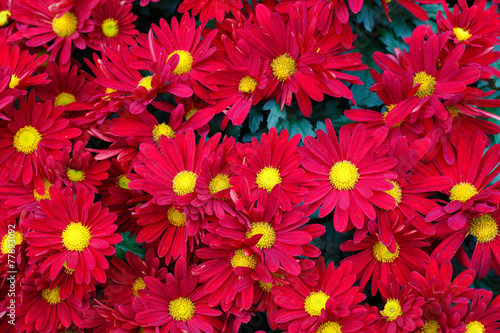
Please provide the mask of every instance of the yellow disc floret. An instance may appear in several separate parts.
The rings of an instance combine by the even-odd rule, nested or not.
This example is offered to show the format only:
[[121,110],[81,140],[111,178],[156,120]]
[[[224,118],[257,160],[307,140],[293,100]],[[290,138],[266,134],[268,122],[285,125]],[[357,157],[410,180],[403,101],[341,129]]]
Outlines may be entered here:
[[420,84],[420,85],[416,93],[416,95],[420,98],[421,98],[432,95],[434,91],[437,82],[433,76],[428,74],[423,71],[418,73],[414,76],[413,84],[415,85]]
[[360,176],[358,172],[358,168],[352,163],[348,161],[341,161],[335,163],[332,167],[329,173],[329,179],[332,186],[338,190],[350,190],[354,188]]
[[170,126],[164,123],[161,123],[161,124],[154,126],[152,133],[153,138],[155,142],[159,142],[159,138],[163,135],[169,138],[174,138],[176,133],[175,132]]
[[474,195],[478,194],[478,191],[474,185],[470,183],[462,182],[453,186],[451,190],[450,189],[450,194],[449,198],[451,202],[457,200],[463,203],[464,203],[474,196]]
[[170,223],[173,225],[178,227],[185,226],[187,221],[187,218],[184,212],[178,210],[173,206],[168,209],[167,213],[167,217]]
[[125,174],[123,174],[119,176],[116,181],[117,186],[124,189],[130,190],[130,188],[128,186],[131,180],[128,178],[127,178]]
[[457,117],[459,115],[460,111],[457,107],[450,105],[445,107],[450,113],[452,117],[453,118]]
[[466,332],[464,333],[484,333],[485,331],[484,325],[481,322],[477,321],[472,321],[467,324],[466,325]]
[[271,66],[274,77],[280,81],[284,81],[295,74],[297,65],[295,61],[290,55],[285,53],[285,54],[279,56],[272,61],[270,65]]
[[73,182],[77,182],[81,181],[85,179],[85,172],[80,170],[68,169],[66,174],[67,174],[68,179],[69,179]]
[[13,139],[13,146],[18,152],[26,154],[31,154],[37,150],[39,142],[42,140],[42,136],[36,128],[30,125],[27,125],[17,131]]
[[267,190],[268,194],[273,189],[276,184],[281,184],[282,180],[279,170],[276,168],[270,166],[262,168],[257,174],[256,177],[256,183],[258,187]]
[[167,59],[168,60],[171,56],[175,54],[179,55],[179,61],[177,66],[173,72],[174,74],[179,76],[183,74],[189,73],[192,69],[193,62],[193,58],[191,54],[187,51],[183,50],[176,50],[169,55]]
[[383,191],[386,193],[392,196],[396,201],[396,208],[400,202],[401,204],[402,196],[402,192],[401,188],[397,182],[391,180],[387,180],[392,184],[393,184],[393,188],[392,189],[388,191]]
[[185,121],[186,120],[189,120],[195,113],[199,111],[198,109],[194,108],[193,108],[187,112],[184,116]]
[[69,269],[66,262],[64,262],[63,266],[65,270],[65,273],[70,274],[70,275],[74,273],[75,269]]
[[[14,252],[10,250],[13,249],[16,245],[21,245],[23,241],[23,234],[17,231],[13,232],[15,233],[8,233],[3,236],[1,243],[1,250],[2,254],[7,254],[11,253],[14,254]],[[14,235],[12,236],[8,237],[10,236],[8,235]]]
[[55,305],[61,303],[60,295],[59,292],[60,288],[58,285],[57,287],[51,290],[47,289],[42,290],[41,294],[43,299],[48,303],[51,305]]
[[153,76],[145,76],[147,77],[143,77],[138,83],[137,87],[143,87],[148,91],[152,89],[152,80]]
[[261,249],[267,249],[271,248],[274,244],[276,240],[276,234],[274,229],[269,223],[265,222],[252,222],[251,225],[251,230],[246,232],[246,238],[250,238],[255,235],[263,235],[255,246]]
[[237,250],[236,250],[231,260],[231,264],[233,268],[240,267],[247,267],[253,269],[257,266],[257,257],[253,254],[252,254],[248,256],[245,254],[243,249],[239,249]]
[[104,35],[110,38],[112,38],[116,36],[119,32],[119,30],[118,21],[112,18],[107,18],[109,19],[104,20],[102,24],[102,31]]
[[50,200],[50,195],[49,188],[54,184],[51,184],[48,180],[44,179],[43,181],[44,185],[44,191],[43,195],[40,195],[36,190],[35,188],[34,193],[34,197],[37,202],[38,202],[44,199]]
[[438,333],[438,330],[441,328],[439,324],[436,320],[425,321],[421,329],[421,333]]
[[320,316],[321,314],[321,310],[325,309],[326,307],[326,303],[329,298],[329,296],[325,293],[321,291],[317,291],[319,292],[311,292],[309,296],[305,299],[304,306],[305,311],[312,316]]
[[194,172],[185,170],[178,173],[173,179],[172,184],[173,190],[176,195],[181,196],[191,193],[193,193],[195,188],[198,175]]
[[12,14],[9,10],[4,10],[0,11],[0,26],[2,27],[8,24],[9,18]]
[[135,297],[140,297],[139,293],[138,295],[138,290],[146,289],[145,288],[146,286],[144,280],[140,277],[138,277],[134,282],[134,283],[132,287],[132,291]]
[[471,235],[475,236],[479,243],[489,243],[497,237],[498,233],[498,224],[496,220],[489,214],[485,214],[471,220],[470,225],[468,231]]
[[342,326],[337,322],[328,321],[320,325],[316,331],[314,332],[317,333],[343,333],[342,329],[341,328]]
[[54,104],[54,106],[66,105],[72,103],[73,103],[76,101],[76,97],[72,94],[64,92],[61,93],[55,97]]
[[396,244],[396,253],[392,253],[379,241],[373,245],[372,250],[373,257],[379,261],[380,262],[386,263],[390,263],[394,261],[399,255],[399,251],[400,249],[399,244]]
[[462,42],[467,40],[472,36],[469,32],[469,30],[465,30],[459,27],[455,27],[454,29],[453,27],[453,32],[458,40]]
[[231,186],[228,175],[222,174],[218,174],[218,175],[211,179],[210,183],[209,184],[209,193],[213,195],[214,194],[226,189],[230,188]]
[[393,321],[403,314],[400,303],[397,299],[394,299],[388,298],[385,305],[384,310],[380,311],[381,314],[386,317],[386,321]]
[[10,83],[9,84],[9,88],[13,89],[17,87],[20,81],[20,79],[17,75],[13,74],[14,75],[11,75]]
[[52,22],[52,28],[56,35],[62,38],[70,37],[74,34],[77,29],[78,21],[77,17],[71,12],[67,11],[65,14],[58,18],[55,16]]
[[255,89],[257,86],[257,81],[253,78],[249,76],[245,76],[240,80],[238,88],[239,91],[245,93],[252,93]]
[[190,320],[194,315],[196,307],[192,301],[188,298],[180,297],[176,299],[169,302],[169,313],[172,318],[176,321],[183,321],[185,322]]
[[71,222],[62,233],[62,241],[66,249],[70,251],[76,251],[81,252],[85,250],[89,245],[90,241],[92,237],[90,231],[88,227],[83,225],[79,222],[75,223],[76,222]]

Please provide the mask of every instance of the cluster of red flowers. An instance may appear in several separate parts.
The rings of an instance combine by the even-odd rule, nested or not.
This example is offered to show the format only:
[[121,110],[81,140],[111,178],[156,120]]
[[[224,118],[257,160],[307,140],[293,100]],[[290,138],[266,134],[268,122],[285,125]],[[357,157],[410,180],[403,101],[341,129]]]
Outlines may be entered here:
[[[500,145],[491,145],[489,136],[500,134],[500,127],[485,119],[496,116],[480,108],[500,105],[500,101],[488,99],[494,92],[477,89],[477,82],[500,76],[493,63],[499,60],[500,15],[496,6],[486,7],[486,0],[477,0],[471,7],[463,0],[450,11],[443,2],[444,13],[437,13],[437,31],[420,25],[406,41],[410,48],[389,54],[375,53],[373,58],[382,71],[370,70],[375,83],[371,88],[386,105],[382,111],[350,109],[344,114],[355,122],[335,130],[329,118],[314,137],[291,136],[274,128],[245,144],[209,130],[213,116],[223,112],[222,129],[230,122],[241,126],[253,105],[273,99],[283,107],[295,100],[304,116],[311,116],[313,103],[330,96],[355,101],[347,85],[363,83],[344,71],[365,70],[360,54],[351,52],[356,36],[352,33],[347,5],[341,0],[251,0],[185,0],[180,4],[181,19],[163,20],[142,35],[135,28],[131,1],[111,0],[0,0],[0,332],[235,332],[259,312],[265,313],[269,327],[293,333],[410,332],[500,332],[500,298],[485,290],[470,287],[474,280],[500,273],[500,180]],[[326,263],[318,246],[326,227],[309,220],[316,213],[321,219],[331,213],[336,233],[353,232],[353,238],[340,244],[340,251],[353,252],[338,264]],[[128,231],[147,251],[143,257],[128,251],[121,260],[115,249]],[[411,0],[399,1],[423,20],[428,14]],[[74,55],[88,46],[97,52],[81,64]],[[462,246],[468,235],[476,240],[471,259]],[[365,303],[366,294],[380,295],[382,307]],[[453,278],[452,259],[456,258],[466,269]],[[363,1],[349,1],[351,12],[358,13]],[[216,18],[215,29],[207,28],[207,21]]]

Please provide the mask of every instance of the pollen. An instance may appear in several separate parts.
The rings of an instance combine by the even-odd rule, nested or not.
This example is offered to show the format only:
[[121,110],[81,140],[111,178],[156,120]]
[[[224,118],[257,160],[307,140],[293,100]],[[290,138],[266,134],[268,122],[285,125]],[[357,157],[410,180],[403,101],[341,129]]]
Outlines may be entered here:
[[8,24],[9,18],[12,14],[9,10],[4,10],[0,11],[0,26],[2,27]]
[[171,317],[176,321],[182,321],[186,322],[193,318],[196,308],[193,302],[188,298],[180,297],[176,299],[169,302],[169,308],[168,310]]
[[276,168],[270,166],[262,168],[257,174],[256,177],[256,183],[258,187],[264,189],[269,193],[273,189],[276,184],[281,184],[282,180],[279,170]]
[[192,69],[193,59],[192,55],[187,51],[183,50],[177,50],[173,52],[168,56],[167,61],[169,60],[172,55],[177,54],[179,55],[179,62],[177,66],[173,72],[174,74],[179,76],[183,74],[189,73]]
[[130,188],[128,186],[131,180],[128,178],[127,178],[125,174],[123,174],[119,176],[116,181],[117,186],[124,189],[130,190]]
[[272,61],[270,65],[272,69],[273,75],[280,81],[284,81],[295,74],[296,70],[297,64],[293,58],[289,54],[285,53],[285,54],[279,56]]
[[222,174],[218,174],[218,175],[211,179],[210,183],[209,184],[209,193],[213,195],[223,190],[230,188],[231,186],[228,175]]
[[186,121],[190,119],[195,113],[199,111],[198,109],[194,108],[193,108],[187,112],[184,117],[184,118]]
[[421,71],[415,75],[413,82],[414,85],[420,84],[420,85],[416,93],[416,95],[420,98],[421,98],[432,95],[434,91],[436,83],[437,83],[434,77],[428,74],[423,71]]
[[17,75],[13,74],[11,77],[9,85],[9,88],[13,89],[17,87],[20,81],[20,79]]
[[17,231],[13,232],[14,236],[8,236],[12,234],[13,233],[8,233],[3,236],[1,243],[1,250],[2,254],[6,254],[13,253],[11,249],[13,249],[15,245],[16,246],[21,245],[23,241],[23,234]]
[[51,290],[47,289],[42,290],[41,294],[43,299],[48,303],[51,305],[55,305],[61,303],[60,295],[59,292],[60,288],[58,285],[57,287]]
[[137,87],[143,87],[148,91],[152,89],[152,80],[153,76],[145,76],[147,77],[143,77],[138,83]]
[[58,18],[54,17],[52,24],[52,28],[58,37],[64,38],[72,36],[77,30],[78,20],[76,16],[68,10],[65,14]]
[[340,190],[352,190],[355,186],[360,176],[358,172],[358,168],[352,163],[344,160],[345,161],[336,162],[332,167],[329,173],[329,178],[330,182],[335,189]]
[[[118,90],[114,89],[108,87],[107,89],[106,87],[105,94],[107,95],[111,94],[117,91]],[[103,96],[102,99],[104,101],[108,101],[110,100],[111,96]]]
[[254,92],[254,91],[257,86],[257,81],[253,78],[249,76],[245,76],[240,80],[238,88],[239,91],[245,93],[250,93]]
[[450,113],[452,117],[453,118],[457,117],[459,115],[460,111],[457,107],[450,105],[448,106],[446,106],[446,108]]
[[70,275],[74,273],[75,269],[69,269],[66,262],[64,262],[63,266],[65,270],[65,273],[70,274]]
[[421,333],[438,333],[440,328],[441,328],[439,324],[436,320],[425,321],[424,323],[421,330]]
[[186,226],[187,217],[186,216],[184,212],[178,210],[173,206],[168,209],[167,213],[167,217],[170,223],[175,226],[179,227]]
[[270,292],[272,288],[275,285],[272,283],[266,283],[260,280],[258,282],[259,287],[265,292]]
[[196,185],[196,181],[198,176],[197,174],[191,171],[184,170],[178,173],[173,179],[172,184],[173,190],[176,195],[181,196],[191,193],[193,193]]
[[474,185],[470,183],[461,182],[453,186],[451,190],[450,189],[450,194],[449,198],[451,202],[457,200],[463,203],[464,203],[474,196],[474,195],[478,194],[478,191]]
[[77,182],[82,181],[85,179],[85,173],[84,171],[71,169],[68,168],[66,175],[67,175],[68,179],[72,181],[73,183]]
[[380,311],[381,314],[386,317],[386,321],[393,321],[403,314],[400,303],[397,299],[393,299],[389,298],[386,303],[384,307],[384,310]]
[[138,277],[134,282],[132,287],[132,291],[135,297],[140,297],[139,293],[138,295],[138,290],[146,289],[144,288],[146,287],[145,283],[141,277]]
[[102,24],[102,31],[104,35],[110,38],[112,38],[116,36],[119,32],[119,28],[118,21],[112,18],[107,18],[109,19],[104,20]]
[[320,316],[321,314],[321,310],[325,309],[327,300],[329,299],[329,295],[321,291],[317,291],[319,292],[311,292],[309,296],[305,299],[304,306],[305,311],[312,316]]
[[475,237],[479,243],[489,243],[497,237],[498,233],[498,224],[496,220],[489,214],[485,214],[471,220],[470,225],[468,232]]
[[401,188],[397,182],[390,180],[386,180],[389,181],[392,185],[393,183],[393,187],[392,189],[388,191],[383,191],[386,193],[392,196],[396,201],[396,208],[400,202],[401,204],[402,196],[402,192]]
[[63,92],[61,93],[55,97],[54,104],[54,106],[66,105],[72,103],[73,103],[77,100],[76,99],[74,95],[70,93]]
[[164,123],[161,123],[161,124],[154,126],[152,133],[153,138],[155,142],[159,142],[159,138],[163,135],[169,138],[174,138],[176,133],[175,132],[170,126]]
[[337,322],[328,321],[320,325],[316,331],[314,332],[317,333],[343,333],[342,329],[341,328],[342,326]]
[[484,325],[481,322],[477,321],[472,321],[467,324],[466,325],[466,333],[484,333],[485,331]]
[[35,200],[38,202],[44,199],[49,200],[51,199],[49,189],[53,184],[51,184],[48,180],[44,179],[43,181],[44,185],[44,191],[43,195],[40,195],[36,190],[36,189],[33,191]]
[[373,245],[372,250],[373,257],[379,261],[380,262],[386,263],[390,263],[394,261],[399,256],[399,252],[400,248],[399,244],[396,244],[396,252],[392,253],[388,250],[386,246],[384,245],[379,241]]
[[245,254],[243,249],[239,249],[237,250],[236,250],[231,260],[231,265],[233,268],[240,267],[247,267],[253,269],[257,266],[257,260],[256,255],[252,254],[248,256]]
[[39,142],[42,140],[42,136],[36,128],[30,125],[27,125],[17,131],[13,139],[13,146],[18,152],[26,154],[26,155],[31,154],[37,150]]
[[459,27],[455,27],[454,29],[453,27],[453,32],[458,40],[461,42],[468,40],[472,35],[469,32],[469,30],[465,30]]
[[252,222],[251,225],[251,230],[246,232],[246,237],[249,238],[253,237],[255,235],[263,235],[255,246],[261,249],[267,249],[271,248],[274,244],[276,240],[276,234],[274,229],[269,223],[265,222]]
[[90,231],[88,227],[83,225],[79,222],[71,222],[62,233],[62,241],[66,249],[70,251],[74,251],[83,252],[89,245],[90,241],[92,237]]

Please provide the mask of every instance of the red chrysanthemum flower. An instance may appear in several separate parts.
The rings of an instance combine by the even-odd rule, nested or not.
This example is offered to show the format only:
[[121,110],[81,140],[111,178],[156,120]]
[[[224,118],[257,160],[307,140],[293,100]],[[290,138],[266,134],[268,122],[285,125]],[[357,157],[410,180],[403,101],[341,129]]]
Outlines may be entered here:
[[312,182],[309,194],[305,197],[304,202],[312,205],[312,212],[321,206],[319,216],[324,217],[335,208],[334,221],[335,229],[340,232],[351,229],[353,224],[356,228],[362,228],[365,222],[365,216],[374,220],[376,215],[373,205],[386,209],[394,209],[396,202],[394,198],[385,192],[391,190],[394,186],[389,180],[396,178],[397,174],[391,170],[397,163],[396,159],[385,156],[389,148],[382,144],[386,137],[388,131],[382,129],[367,136],[365,125],[359,124],[352,132],[345,126],[341,127],[338,139],[331,121],[327,118],[326,125],[326,133],[321,130],[317,131],[317,139],[308,136],[304,140],[304,146],[299,148],[299,152],[303,157],[302,165],[308,172],[305,177]]
[[496,296],[493,300],[493,295],[491,291],[489,291],[484,295],[476,294],[472,299],[469,311],[465,319],[466,332],[475,332],[494,333],[500,331],[500,296]]
[[94,204],[94,193],[82,188],[77,191],[75,196],[68,190],[60,190],[51,186],[50,191],[50,200],[41,201],[40,206],[46,216],[34,218],[26,222],[27,226],[33,230],[26,236],[29,246],[27,250],[31,263],[40,262],[40,269],[42,273],[50,270],[50,278],[54,279],[64,266],[70,270],[74,270],[75,280],[77,284],[84,282],[89,285],[92,277],[102,284],[106,281],[105,269],[110,267],[105,257],[116,253],[113,245],[120,242],[123,238],[118,234],[114,233],[117,227],[115,223],[116,215],[109,212],[107,208],[102,208],[100,202]]
[[[0,66],[0,109],[2,110],[9,105],[15,100],[17,99],[20,94],[20,92],[16,90],[9,88],[9,85],[11,80],[11,76],[12,70],[7,66]],[[7,120],[7,117],[0,111],[0,123],[2,119]]]
[[242,8],[242,0],[185,0],[178,6],[178,12],[183,13],[190,10],[193,16],[200,14],[200,22],[205,23],[215,18],[219,23],[223,21],[226,13],[231,12],[235,17]]
[[110,46],[116,47],[120,45],[124,47],[136,45],[135,37],[140,33],[135,28],[134,22],[138,17],[132,13],[132,4],[123,4],[118,0],[108,0],[93,9],[91,13],[92,20],[94,24],[94,29],[88,33],[89,38],[88,45],[94,49],[100,50]]
[[184,259],[178,259],[175,266],[174,274],[170,273],[165,276],[166,284],[162,283],[158,278],[148,276],[144,278],[146,288],[139,291],[140,298],[136,300],[144,305],[148,308],[137,313],[136,317],[136,321],[141,324],[147,326],[162,326],[162,331],[211,332],[222,329],[222,322],[216,317],[222,314],[220,310],[209,306],[208,301],[209,296],[203,290],[203,285],[198,284],[198,277],[191,274],[196,265],[188,265]]
[[464,332],[465,328],[464,319],[468,309],[467,304],[452,304],[451,299],[451,295],[447,294],[445,299],[439,300],[431,300],[426,302],[422,307],[423,314],[421,318],[423,322],[423,324],[418,333],[436,332],[455,332]]
[[5,279],[9,277],[8,271],[16,271],[23,272],[27,263],[25,248],[26,243],[24,239],[28,231],[23,222],[26,217],[26,212],[24,212],[19,216],[9,216],[5,208],[0,208],[0,285],[6,283]]
[[12,13],[16,21],[29,25],[30,26],[21,33],[27,39],[26,46],[33,47],[44,45],[51,41],[55,41],[46,49],[50,54],[49,60],[56,60],[56,56],[60,54],[60,62],[65,65],[69,62],[71,55],[71,49],[73,45],[82,50],[86,48],[86,41],[83,34],[91,31],[93,27],[93,23],[89,19],[91,11],[99,2],[99,0],[81,1],[75,1],[72,9],[63,12],[57,11],[52,11],[48,8],[57,1],[54,0],[41,0],[36,2],[30,1],[18,1],[12,8]]
[[334,300],[331,298],[326,302],[325,315],[322,313],[320,321],[313,326],[314,333],[327,333],[331,332],[336,333],[351,332],[370,333],[374,332],[373,324],[377,317],[374,313],[369,313],[367,307],[360,305],[355,305],[348,307],[343,304],[336,304]]

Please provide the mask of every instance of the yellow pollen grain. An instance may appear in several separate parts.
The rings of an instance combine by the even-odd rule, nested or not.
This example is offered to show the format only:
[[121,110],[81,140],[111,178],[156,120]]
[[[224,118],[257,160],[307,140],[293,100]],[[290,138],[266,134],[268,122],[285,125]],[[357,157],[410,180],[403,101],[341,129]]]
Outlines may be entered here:
[[396,251],[395,253],[391,253],[380,241],[378,241],[373,245],[372,249],[372,253],[374,258],[383,263],[390,263],[394,261],[399,256],[399,252],[400,248],[399,244],[396,244]]
[[198,109],[194,108],[190,110],[185,114],[184,118],[185,120],[189,120],[195,113],[199,111]]
[[256,183],[258,187],[264,189],[269,193],[273,189],[275,185],[281,184],[282,180],[279,170],[276,168],[270,166],[262,168],[257,174],[256,177]]
[[169,302],[169,313],[172,318],[176,321],[183,321],[185,322],[190,320],[194,315],[196,307],[192,301],[188,298],[180,297],[176,299]]
[[388,191],[383,191],[386,193],[392,196],[396,201],[396,208],[400,202],[401,204],[402,196],[402,192],[401,188],[397,182],[390,180],[386,180],[389,181],[392,185],[393,183],[393,187],[392,189]]
[[426,97],[432,95],[434,91],[436,83],[437,83],[436,79],[432,76],[423,71],[418,73],[414,76],[413,84],[415,85],[420,84],[420,85],[415,95],[416,95],[420,98]]
[[387,322],[396,320],[397,318],[403,314],[400,303],[397,299],[394,299],[388,298],[385,305],[384,310],[380,311],[381,315],[385,316]]
[[170,223],[175,226],[179,227],[186,226],[187,220],[187,218],[184,212],[178,210],[173,206],[168,209],[167,213],[167,217]]
[[191,54],[187,51],[183,50],[177,50],[173,52],[168,56],[167,61],[171,56],[175,54],[179,55],[179,62],[177,66],[173,72],[174,74],[179,76],[183,74],[189,73],[192,69],[193,62],[193,58]]
[[471,220],[470,225],[468,232],[472,235],[477,239],[478,243],[488,243],[495,239],[498,235],[499,231],[498,226],[498,222],[489,214],[485,214]]
[[47,289],[42,290],[41,294],[43,299],[48,303],[51,305],[55,305],[61,303],[60,295],[59,292],[60,288],[58,285],[57,287],[51,290]]
[[224,174],[218,174],[218,175],[211,179],[210,183],[209,184],[209,193],[213,195],[221,191],[232,187],[229,181],[229,176]]
[[464,333],[484,333],[485,331],[484,325],[481,322],[477,321],[473,321],[466,324],[466,332]]
[[345,161],[336,162],[332,167],[329,173],[329,178],[330,182],[334,188],[341,191],[346,190],[352,190],[355,186],[360,177],[358,172],[358,168],[352,163],[348,161],[344,160]]
[[65,229],[62,233],[62,240],[63,244],[67,250],[71,251],[75,251],[82,252],[88,247],[91,239],[92,238],[91,233],[88,227],[83,225],[79,222],[71,222]]
[[240,267],[247,267],[253,269],[257,266],[257,257],[253,254],[252,253],[249,257],[245,254],[243,249],[240,249],[236,250],[232,258],[231,259],[231,265],[233,268]]
[[138,290],[146,289],[144,288],[146,287],[145,283],[141,277],[138,277],[134,282],[133,286],[132,287],[132,291],[135,297],[140,297],[139,293],[138,295]]
[[[1,243],[1,250],[2,254],[9,254],[9,250],[13,249],[15,245],[16,246],[21,245],[23,241],[23,234],[17,231],[15,231],[12,236],[8,236],[13,234],[12,233],[8,233],[3,236]],[[11,253],[13,254],[12,250]]]
[[75,183],[76,182],[83,181],[85,178],[85,172],[80,170],[70,169],[68,168],[66,175],[67,175],[68,179]]
[[239,83],[238,88],[239,91],[245,93],[253,93],[257,86],[257,81],[253,78],[249,76],[246,76],[242,78]]
[[[106,88],[105,93],[107,95],[111,94],[117,91],[116,89],[108,88]],[[111,96],[103,96],[102,99],[104,101],[109,101],[111,98]]]
[[137,87],[143,87],[148,91],[152,89],[152,80],[153,76],[145,76],[147,77],[143,77],[138,83]]
[[343,333],[343,332],[341,328],[343,327],[337,322],[328,321],[320,325],[316,331],[314,332],[317,333]]
[[475,195],[479,193],[475,186],[470,183],[462,182],[453,186],[451,190],[450,189],[450,194],[449,198],[451,202],[457,200],[463,203],[467,201]]
[[326,303],[329,298],[329,295],[321,291],[317,291],[319,292],[311,292],[309,296],[305,299],[304,306],[305,311],[310,315],[313,316],[319,316],[321,315],[321,311],[325,309],[326,307]]
[[10,83],[9,84],[9,88],[14,89],[17,87],[20,81],[20,79],[17,75],[13,74],[14,75],[11,75]]
[[65,273],[70,274],[70,275],[74,273],[75,269],[69,269],[66,262],[64,262],[63,266],[65,270]]
[[9,16],[10,18],[12,14],[9,10],[4,10],[0,11],[0,26],[2,27],[8,24],[9,20]]
[[19,152],[27,155],[31,154],[37,150],[39,142],[42,140],[42,136],[36,128],[30,125],[27,125],[17,131],[13,139],[13,147]]
[[68,11],[63,15],[59,18],[55,17],[52,22],[52,28],[58,37],[65,38],[69,37],[73,35],[77,29],[78,21],[77,17],[72,13]]
[[438,333],[438,330],[441,328],[439,324],[436,320],[425,321],[421,329],[421,333]]
[[197,174],[191,171],[184,170],[180,172],[174,177],[172,182],[172,186],[174,193],[178,196],[182,196],[188,194],[193,193],[196,185],[196,181],[198,176]]
[[468,39],[473,36],[469,33],[469,30],[465,30],[459,27],[455,27],[454,29],[453,27],[453,32],[458,40],[462,42],[468,40]]
[[33,191],[35,200],[38,202],[45,199],[48,200],[52,199],[50,197],[49,187],[53,185],[51,182],[46,179],[43,180],[44,186],[44,191],[43,195],[40,195],[36,190],[36,189]]
[[285,54],[279,56],[272,61],[270,65],[272,69],[273,74],[275,78],[282,82],[286,80],[294,75],[297,69],[297,64],[293,58],[289,54],[285,53]]
[[107,18],[109,19],[104,20],[102,24],[102,31],[104,35],[110,38],[112,38],[116,36],[119,32],[119,30],[118,21],[112,18]]
[[276,240],[276,234],[274,229],[269,223],[265,222],[252,222],[251,225],[251,230],[246,232],[246,238],[250,238],[256,235],[263,235],[255,246],[261,249],[267,249],[271,248],[274,244]]
[[128,178],[127,178],[125,174],[123,174],[119,176],[116,181],[117,186],[124,189],[130,190],[130,189],[128,185],[129,184],[131,180]]
[[159,138],[163,135],[169,138],[174,138],[176,133],[175,132],[170,126],[164,123],[161,123],[161,124],[154,126],[152,133],[153,138],[155,142],[159,142]]
[[457,117],[460,113],[460,111],[457,107],[450,105],[448,106],[446,106],[446,108],[450,113],[452,117],[453,118]]
[[76,102],[76,97],[72,94],[64,92],[61,93],[55,97],[54,104],[54,106],[66,105],[72,103]]

